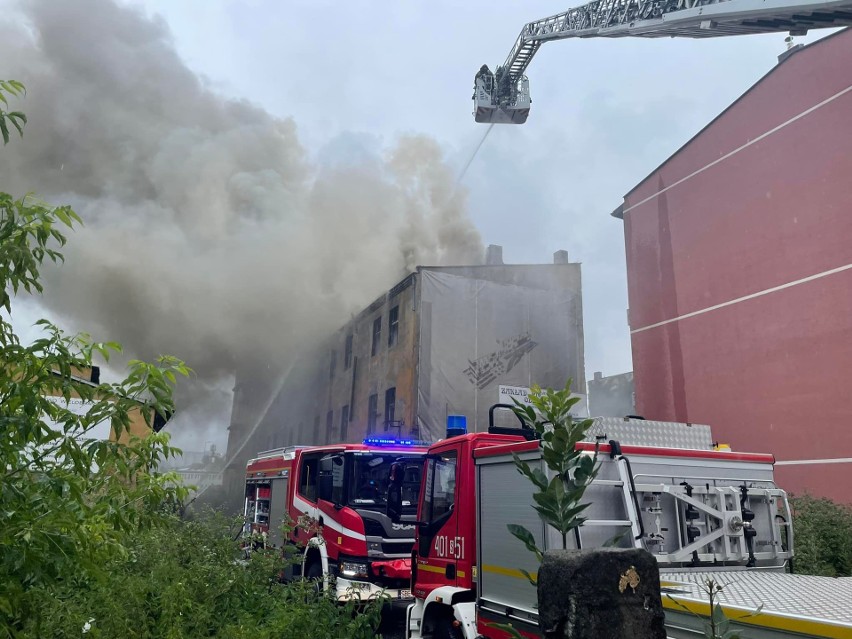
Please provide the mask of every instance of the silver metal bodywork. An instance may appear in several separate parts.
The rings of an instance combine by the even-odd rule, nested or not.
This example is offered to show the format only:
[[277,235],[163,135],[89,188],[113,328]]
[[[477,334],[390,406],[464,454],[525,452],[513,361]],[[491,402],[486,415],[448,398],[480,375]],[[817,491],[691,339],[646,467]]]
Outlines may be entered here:
[[710,425],[692,424],[614,417],[596,417],[592,426],[588,430],[584,441],[595,442],[600,436],[605,443],[611,439],[619,441],[623,445],[678,449],[704,450],[708,451],[713,449],[713,441]]
[[742,630],[749,639],[771,639],[781,637],[852,637],[852,578],[831,578],[757,571],[721,572],[697,572],[661,575],[661,580],[669,592],[664,598],[668,636],[673,639],[691,639],[695,637],[705,637],[703,619],[695,613],[707,607],[707,597],[702,588],[708,579],[713,579],[724,587],[718,598],[732,624],[732,629]]
[[[709,427],[655,422],[656,435],[640,432],[640,423],[599,419],[592,431],[607,434],[608,439],[639,440],[658,437],[681,445],[667,450],[651,448],[631,449],[625,456],[628,461],[599,453],[600,472],[585,494],[591,505],[584,514],[588,521],[567,542],[567,548],[597,548],[622,533],[619,546],[644,548],[656,556],[662,570],[675,574],[688,574],[700,570],[744,571],[750,555],[745,539],[741,506],[742,486],[746,486],[746,507],[755,513],[753,555],[757,568],[781,572],[792,553],[792,532],[783,515],[789,512],[784,491],[775,486],[771,460],[758,456],[746,461],[731,454],[731,458],[707,450],[710,437]],[[505,454],[477,458],[478,530],[478,602],[490,612],[511,614],[511,618],[536,624],[536,590],[523,575],[523,570],[535,575],[536,559],[507,529],[508,522],[522,525],[532,532],[540,549],[562,548],[561,534],[545,525],[533,507],[533,486],[517,472],[509,449]],[[522,453],[521,458],[547,471],[538,449]],[[699,533],[691,541],[686,538],[687,508],[698,515],[689,521]]]

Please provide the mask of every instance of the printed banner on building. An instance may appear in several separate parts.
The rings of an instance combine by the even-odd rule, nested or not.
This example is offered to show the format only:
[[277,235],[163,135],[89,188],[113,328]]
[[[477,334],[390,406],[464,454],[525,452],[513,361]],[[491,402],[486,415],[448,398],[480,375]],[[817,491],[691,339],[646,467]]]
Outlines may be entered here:
[[[514,399],[523,405],[532,405],[529,399],[530,388],[512,386],[500,385],[498,393],[498,403],[514,406]],[[571,396],[580,399],[571,409],[570,415],[575,418],[589,418],[589,413],[587,395],[576,393]]]
[[421,439],[436,439],[445,435],[447,415],[466,415],[469,432],[487,430],[490,407],[497,403],[512,404],[511,397],[523,399],[532,385],[562,389],[569,378],[581,383],[584,379],[582,324],[579,285],[561,279],[559,272],[548,273],[550,280],[541,269],[525,281],[509,268],[502,280],[499,271],[436,268],[421,270],[420,307],[420,356],[417,415]]
[[531,405],[528,397],[530,389],[526,387],[522,387],[499,385],[498,390],[498,403],[510,405],[514,405],[514,400],[524,405]]

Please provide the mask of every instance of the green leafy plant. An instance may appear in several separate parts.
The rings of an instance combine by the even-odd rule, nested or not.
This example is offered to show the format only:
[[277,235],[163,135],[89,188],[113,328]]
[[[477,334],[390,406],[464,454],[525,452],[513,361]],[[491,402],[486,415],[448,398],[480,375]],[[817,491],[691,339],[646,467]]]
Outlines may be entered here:
[[[52,207],[29,196],[17,199],[0,191],[0,351],[0,558],[0,637],[17,636],[24,624],[40,618],[44,593],[79,576],[103,576],[108,561],[128,555],[134,534],[162,523],[187,494],[175,475],[158,473],[158,463],[177,452],[164,433],[139,437],[139,420],[151,427],[155,418],[166,419],[174,410],[172,391],[176,379],[191,372],[181,361],[165,356],[152,363],[131,361],[127,378],[117,383],[90,383],[79,375],[92,367],[95,357],[106,359],[121,348],[115,343],[94,341],[86,334],[68,335],[46,320],[37,322],[43,334],[31,344],[22,344],[11,323],[12,302],[17,294],[43,292],[39,273],[46,260],[62,264],[60,249],[67,241],[62,231],[80,223],[80,219],[70,207]],[[9,142],[8,122],[22,134],[26,118],[18,112],[0,111],[0,130],[5,144]],[[4,80],[0,84],[0,104],[8,105],[8,96],[20,97],[24,94],[23,84]],[[92,435],[99,424],[109,424],[113,436],[109,441]],[[75,410],[73,404],[85,406],[87,411]]]
[[[570,378],[563,390],[543,390],[535,385],[529,394],[530,405],[523,405],[516,401],[514,411],[526,427],[534,431],[541,440],[542,459],[553,476],[549,479],[539,465],[532,465],[513,452],[514,463],[519,472],[531,481],[537,490],[533,493],[534,507],[544,521],[560,533],[563,548],[567,548],[567,536],[586,521],[582,514],[589,504],[583,502],[584,493],[595,477],[599,469],[596,456],[577,450],[576,445],[582,440],[593,423],[591,419],[575,420],[569,412],[580,399],[572,395]],[[541,560],[544,552],[536,545],[534,536],[526,527],[510,523],[507,529]],[[535,585],[535,578],[524,570],[525,576]]]
[[8,108],[9,104],[8,97],[21,97],[25,95],[25,86],[16,80],[0,80],[0,103],[2,103],[2,107],[0,107],[0,131],[4,144],[8,144],[10,137],[9,123],[13,126],[22,137],[23,135],[23,127],[27,124],[27,119],[24,113],[17,111],[7,111],[3,108]]
[[719,602],[719,598],[725,587],[713,579],[706,579],[699,587],[708,599],[710,611],[709,618],[699,615],[669,594],[666,595],[671,602],[688,613],[700,619],[704,624],[704,633],[705,639],[743,639],[740,629],[731,628],[731,622],[748,619],[760,614],[762,606],[758,607],[755,611],[733,619],[728,618]]

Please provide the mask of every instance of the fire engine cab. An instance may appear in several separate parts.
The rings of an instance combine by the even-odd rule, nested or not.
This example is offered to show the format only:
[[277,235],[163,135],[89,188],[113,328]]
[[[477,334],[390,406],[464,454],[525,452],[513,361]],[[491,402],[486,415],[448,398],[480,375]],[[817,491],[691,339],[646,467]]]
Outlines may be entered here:
[[[414,540],[416,513],[425,448],[420,442],[373,437],[360,444],[345,444],[315,447],[294,446],[262,452],[247,463],[245,499],[245,532],[254,542],[278,548],[290,544],[303,551],[301,564],[291,568],[287,578],[300,576],[321,581],[326,589],[333,588],[338,600],[367,600],[379,597],[408,603],[410,599],[411,553]],[[393,522],[388,516],[386,500],[392,476],[397,506]],[[292,530],[284,530],[284,521],[291,523]]]

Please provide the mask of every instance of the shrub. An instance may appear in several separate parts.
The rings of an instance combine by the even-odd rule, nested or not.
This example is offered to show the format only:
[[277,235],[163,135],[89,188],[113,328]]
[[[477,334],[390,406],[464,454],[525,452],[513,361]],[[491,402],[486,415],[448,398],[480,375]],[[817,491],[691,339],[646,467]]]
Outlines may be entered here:
[[379,605],[373,604],[356,609],[354,605],[342,606],[304,582],[279,583],[278,577],[285,564],[279,550],[255,551],[249,561],[244,561],[234,534],[238,528],[222,517],[209,515],[190,522],[175,520],[165,527],[148,530],[139,536],[137,544],[126,557],[117,557],[109,564],[106,578],[70,577],[62,587],[43,592],[41,617],[26,628],[23,637],[79,638],[84,634],[92,638],[187,639],[218,637],[225,639],[367,638],[374,636],[379,620]]
[[798,573],[829,576],[852,576],[852,508],[846,505],[841,505],[824,498],[803,495],[791,498],[795,547],[794,569]]

